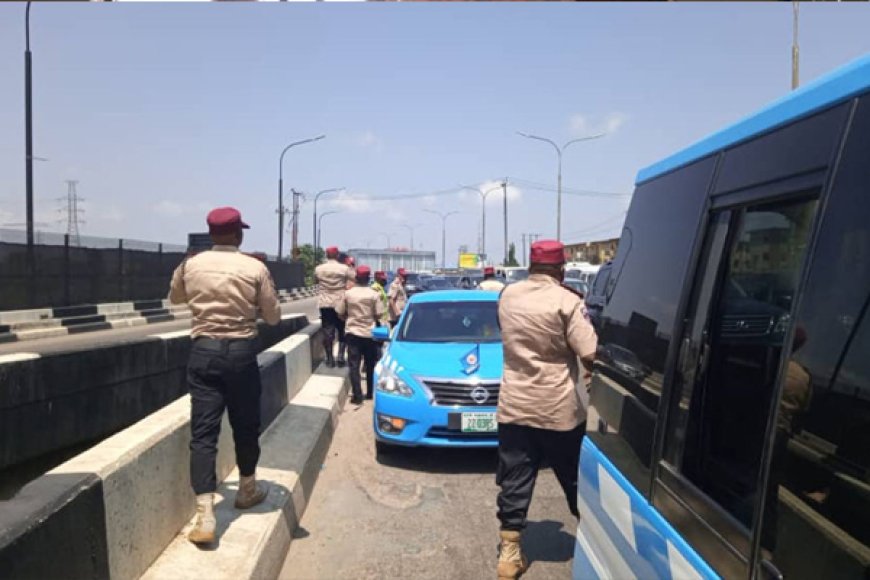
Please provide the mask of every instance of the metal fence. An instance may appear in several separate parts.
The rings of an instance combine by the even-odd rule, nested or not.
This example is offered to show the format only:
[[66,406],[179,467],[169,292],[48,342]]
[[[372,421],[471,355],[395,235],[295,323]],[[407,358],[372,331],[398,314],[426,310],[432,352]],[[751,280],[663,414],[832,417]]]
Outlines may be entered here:
[[[26,244],[26,236],[23,231],[0,229],[0,310],[7,310],[157,299],[167,295],[172,272],[186,256],[186,247],[182,245],[131,240],[80,236],[76,237],[49,232],[35,232],[32,255]],[[266,264],[279,288],[290,288],[302,286],[304,282],[304,269],[302,263],[288,262],[277,262],[266,260]]]

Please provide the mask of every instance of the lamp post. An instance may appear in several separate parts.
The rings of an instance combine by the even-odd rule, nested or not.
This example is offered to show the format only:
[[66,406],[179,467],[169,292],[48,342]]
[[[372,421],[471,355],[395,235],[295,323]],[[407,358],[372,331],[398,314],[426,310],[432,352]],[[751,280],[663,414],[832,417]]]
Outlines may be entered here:
[[314,197],[313,214],[313,242],[314,246],[313,250],[315,263],[317,260],[317,250],[319,247],[320,239],[318,235],[318,226],[319,224],[317,216],[317,203],[320,196],[329,193],[338,192],[346,189],[343,187],[323,190],[316,193]]
[[284,148],[280,156],[279,161],[278,206],[278,260],[281,261],[283,253],[283,234],[284,216],[283,193],[283,160],[284,156],[290,148],[300,145],[324,139],[326,135],[321,135],[316,137],[303,140],[291,143]]
[[319,219],[317,231],[318,238],[316,241],[316,247],[320,247],[320,238],[322,231],[322,221],[325,216],[332,215],[341,212],[337,211],[328,211],[320,215],[318,219]]
[[25,110],[26,186],[26,237],[28,252],[28,256],[31,267],[33,259],[34,229],[33,187],[33,154],[32,131],[32,57],[30,49],[30,17],[31,1],[27,1],[25,15]]
[[445,213],[440,212],[435,210],[424,209],[425,212],[434,214],[441,218],[442,222],[442,269],[446,267],[446,221],[449,216],[460,213],[459,211],[453,211]]
[[408,230],[410,235],[410,246],[411,254],[410,259],[412,272],[415,268],[415,258],[414,251],[415,253],[414,236],[414,228],[418,227],[421,224],[415,224],[411,225],[407,224],[400,224],[400,226]]
[[481,242],[480,253],[486,255],[486,250],[485,244],[486,240],[486,198],[489,193],[501,189],[501,185],[496,186],[484,191],[477,187],[463,185],[459,185],[464,189],[475,191],[480,194],[482,201],[482,223]]
[[561,241],[561,218],[562,196],[562,158],[564,150],[574,143],[596,139],[604,136],[606,133],[602,133],[580,138],[574,139],[567,142],[560,148],[555,142],[547,138],[542,137],[521,132],[517,132],[517,134],[524,137],[541,141],[548,143],[553,146],[557,154],[558,160],[557,189],[557,214],[556,237],[558,241]]

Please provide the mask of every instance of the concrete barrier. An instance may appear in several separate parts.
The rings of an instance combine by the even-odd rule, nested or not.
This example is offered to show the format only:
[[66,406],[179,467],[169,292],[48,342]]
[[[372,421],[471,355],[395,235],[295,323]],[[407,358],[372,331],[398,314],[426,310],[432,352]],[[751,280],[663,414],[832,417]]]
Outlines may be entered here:
[[[0,469],[31,459],[52,451],[102,437],[128,426],[185,394],[187,390],[185,375],[190,343],[189,330],[91,349],[11,360],[0,364]],[[261,347],[269,347],[307,326],[307,318],[302,314],[286,315],[278,326],[260,325]]]
[[[8,578],[137,578],[145,572],[193,515],[194,503],[189,481],[190,401],[186,395],[25,486],[14,499],[0,504],[0,568]],[[311,376],[312,338],[317,338],[321,328],[317,322],[258,356],[263,384],[265,411],[277,418],[263,438],[262,473],[269,473],[279,454],[326,453],[323,441],[308,450],[309,433],[287,437],[285,429],[301,426],[297,401],[312,397],[301,391],[299,383]],[[220,482],[233,470],[234,458],[231,432],[225,415],[219,445],[217,471]],[[339,391],[346,393],[345,374],[333,370],[340,385]],[[272,433],[282,433],[281,452],[274,446]],[[51,546],[51,557],[46,558],[46,546]],[[330,414],[329,433],[335,424]],[[285,405],[293,399],[292,412]],[[287,417],[297,417],[288,423]]]

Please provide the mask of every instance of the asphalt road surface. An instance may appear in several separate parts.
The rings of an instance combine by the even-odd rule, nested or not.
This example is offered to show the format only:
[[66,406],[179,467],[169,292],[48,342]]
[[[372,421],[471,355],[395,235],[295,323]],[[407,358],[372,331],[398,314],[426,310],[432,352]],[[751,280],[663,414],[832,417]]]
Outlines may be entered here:
[[[497,560],[498,524],[496,517],[495,450],[403,449],[379,463],[375,458],[370,400],[362,408],[347,405],[301,524],[293,540],[279,579],[283,580],[352,578],[357,579],[405,578],[424,579],[463,579],[494,578]],[[532,564],[524,579],[570,579],[576,522],[569,512],[563,493],[550,469],[540,472],[522,544]]]
[[[0,344],[0,355],[18,353],[31,353],[46,354],[74,350],[96,348],[101,346],[139,339],[151,335],[182,330],[190,328],[190,319],[181,320],[144,325],[135,327],[112,329],[40,339]],[[308,298],[297,301],[282,304],[282,310],[283,314],[296,313],[304,313],[310,321],[319,320],[319,312],[316,298]]]

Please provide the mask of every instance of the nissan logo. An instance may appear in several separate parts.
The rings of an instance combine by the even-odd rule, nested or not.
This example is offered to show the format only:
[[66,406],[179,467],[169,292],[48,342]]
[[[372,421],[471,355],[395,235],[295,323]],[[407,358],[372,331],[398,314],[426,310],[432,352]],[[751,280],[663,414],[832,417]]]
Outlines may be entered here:
[[489,398],[489,393],[487,389],[482,386],[478,385],[471,391],[470,396],[473,401],[480,405],[486,403]]

